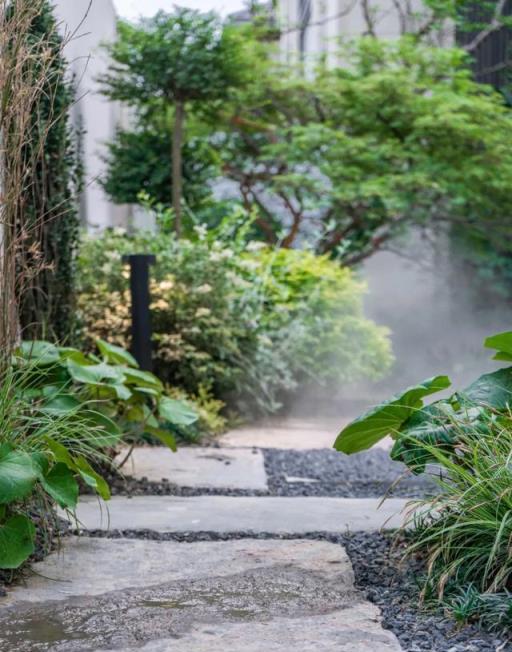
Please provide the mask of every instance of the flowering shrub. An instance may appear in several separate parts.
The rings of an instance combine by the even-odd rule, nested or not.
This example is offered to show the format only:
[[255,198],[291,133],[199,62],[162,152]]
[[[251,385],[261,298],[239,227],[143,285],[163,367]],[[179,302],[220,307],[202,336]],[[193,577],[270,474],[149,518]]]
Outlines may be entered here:
[[81,284],[80,307],[84,337],[90,341],[101,337],[124,347],[130,346],[128,271],[122,264],[122,255],[129,253],[151,253],[157,255],[157,263],[152,269],[151,291],[155,373],[161,379],[194,395],[207,391],[211,397],[223,400],[238,411],[275,411],[284,397],[305,382],[351,382],[360,378],[379,378],[392,362],[387,332],[363,317],[361,299],[364,287],[351,273],[327,258],[303,251],[273,250],[257,242],[247,242],[245,231],[223,226],[213,231],[198,226],[194,239],[177,241],[172,235],[140,233],[131,237],[118,231],[107,232],[99,238],[85,240],[81,253]]

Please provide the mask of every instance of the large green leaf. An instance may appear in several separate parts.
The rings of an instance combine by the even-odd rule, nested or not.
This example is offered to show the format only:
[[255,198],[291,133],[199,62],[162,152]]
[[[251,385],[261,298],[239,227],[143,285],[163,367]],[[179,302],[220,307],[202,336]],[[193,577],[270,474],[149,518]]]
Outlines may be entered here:
[[486,348],[495,349],[497,352],[494,357],[495,360],[506,361],[512,361],[512,331],[507,331],[489,337],[484,341],[484,345]]
[[159,402],[158,406],[159,416],[170,424],[185,426],[195,423],[198,419],[197,413],[188,406],[185,402],[169,398],[170,397],[162,397]]
[[119,367],[114,367],[105,363],[84,365],[76,362],[72,359],[67,359],[67,368],[72,378],[77,382],[95,385],[107,380],[117,383],[121,383],[125,380],[123,374]]
[[0,525],[0,568],[5,569],[15,569],[22,565],[34,551],[35,528],[33,523],[26,516],[20,515],[16,515],[9,518],[4,524]]
[[76,508],[78,497],[78,485],[73,474],[65,463],[59,462],[53,466],[49,473],[45,475],[41,478],[41,484],[49,495],[63,508],[67,508],[72,509]]
[[123,368],[123,372],[126,379],[126,382],[141,387],[149,388],[161,391],[163,388],[163,384],[156,376],[151,373],[137,369]]
[[351,423],[341,431],[336,440],[334,446],[337,450],[349,454],[366,450],[388,435],[395,437],[403,424],[412,414],[423,406],[423,398],[447,388],[451,385],[449,378],[445,376],[436,376],[408,389],[403,393],[373,408],[368,412]]
[[76,467],[73,459],[69,451],[64,445],[57,441],[49,437],[45,437],[46,444],[53,454],[55,461],[65,464],[69,469],[74,470]]
[[463,425],[459,415],[455,411],[449,401],[439,401],[414,412],[401,426],[400,434],[391,451],[390,455],[392,459],[403,462],[415,473],[423,473],[426,463],[436,461],[429,451],[430,447],[452,447]]
[[119,399],[123,401],[127,401],[131,398],[132,394],[131,390],[124,384],[117,381],[112,382],[92,383],[88,383],[87,386],[90,393],[90,397],[94,400],[105,401]]
[[144,429],[158,439],[173,452],[177,451],[176,441],[173,435],[168,431],[161,428],[148,427]]
[[51,415],[63,415],[75,412],[80,408],[81,404],[77,398],[68,394],[63,394],[54,396],[41,406],[41,412]]
[[118,346],[110,344],[104,340],[98,339],[96,342],[98,348],[106,361],[110,363],[126,365],[130,367],[138,368],[138,364],[135,358],[126,350]]
[[459,393],[461,400],[474,404],[488,407],[498,411],[508,410],[512,405],[512,367],[508,367],[489,374],[483,375],[463,391]]
[[59,347],[59,352],[60,356],[63,361],[70,359],[74,362],[81,365],[86,365],[91,364],[91,360],[84,353],[77,349],[69,347]]
[[82,456],[76,458],[75,463],[79,473],[83,479],[90,487],[94,488],[103,500],[109,500],[111,496],[109,487],[106,481],[94,470],[86,459]]
[[2,447],[0,454],[0,504],[7,504],[16,500],[22,499],[30,494],[38,478],[39,468],[28,453],[21,451],[10,450],[8,447]]
[[60,360],[59,350],[54,344],[43,341],[24,341],[21,344],[16,353],[24,358],[32,361],[40,365],[52,365],[58,363]]

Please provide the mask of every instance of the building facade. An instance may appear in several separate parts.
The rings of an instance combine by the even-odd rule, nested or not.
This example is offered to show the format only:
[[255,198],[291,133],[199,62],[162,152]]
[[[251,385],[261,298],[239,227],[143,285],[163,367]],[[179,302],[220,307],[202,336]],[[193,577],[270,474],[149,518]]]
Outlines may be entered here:
[[105,170],[106,143],[112,139],[123,118],[122,107],[117,103],[108,100],[99,93],[98,77],[105,73],[109,67],[108,58],[101,45],[111,42],[116,38],[117,24],[117,16],[112,0],[54,0],[55,13],[66,42],[65,52],[75,83],[77,100],[73,108],[73,123],[83,134],[81,144],[84,165],[85,185],[81,201],[81,214],[84,225],[92,231],[127,223],[130,212],[129,207],[115,205],[107,197],[98,182]]
[[[374,0],[370,3],[364,0],[280,0],[279,10],[281,30],[280,49],[283,60],[290,62],[301,60],[308,60],[323,55],[331,64],[340,63],[338,56],[339,42],[370,33],[380,38],[393,39],[408,31],[416,30],[425,18],[424,6],[421,0]],[[453,31],[448,25],[446,33],[439,33],[435,36],[445,44],[453,43]]]

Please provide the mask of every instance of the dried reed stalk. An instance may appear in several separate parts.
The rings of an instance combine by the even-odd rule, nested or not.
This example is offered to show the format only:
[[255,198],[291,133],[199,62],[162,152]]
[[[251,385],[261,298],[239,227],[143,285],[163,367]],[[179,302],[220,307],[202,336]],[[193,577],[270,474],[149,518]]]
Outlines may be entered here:
[[5,363],[20,337],[19,301],[27,284],[41,271],[42,258],[34,232],[40,230],[45,216],[41,215],[29,222],[25,216],[24,203],[33,191],[35,165],[43,155],[48,126],[44,130],[34,123],[33,116],[48,87],[47,80],[50,73],[52,58],[57,55],[45,42],[44,38],[34,39],[31,35],[31,25],[42,9],[45,0],[0,0],[0,366]]

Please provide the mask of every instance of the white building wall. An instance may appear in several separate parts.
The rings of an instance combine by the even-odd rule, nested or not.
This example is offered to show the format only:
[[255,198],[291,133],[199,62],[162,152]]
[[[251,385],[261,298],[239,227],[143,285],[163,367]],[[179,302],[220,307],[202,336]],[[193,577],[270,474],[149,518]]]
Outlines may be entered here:
[[75,124],[80,124],[85,131],[82,144],[85,170],[85,188],[82,200],[82,219],[91,231],[126,223],[129,213],[128,207],[120,207],[110,202],[98,182],[105,170],[105,165],[102,159],[106,152],[105,143],[113,138],[117,126],[121,119],[121,109],[119,105],[104,98],[99,92],[97,78],[109,70],[108,58],[100,46],[115,39],[117,18],[112,0],[54,0],[57,19],[62,21],[61,28],[68,41],[65,52],[75,79],[78,100],[73,111]]
[[[320,55],[327,55],[329,62],[336,63],[340,39],[350,39],[368,33],[368,25],[365,19],[362,0],[310,0],[311,18],[305,32],[305,45],[303,56],[306,60],[313,60]],[[422,0],[409,0],[409,16],[404,25],[393,0],[373,0],[370,4],[372,20],[376,36],[380,38],[391,39],[399,37],[404,27],[410,29],[422,24],[426,14]],[[300,51],[300,14],[301,0],[280,0],[279,11],[282,33],[280,45],[283,60],[290,62],[298,59]],[[446,34],[436,35],[446,44],[453,42],[452,30],[448,27]]]

